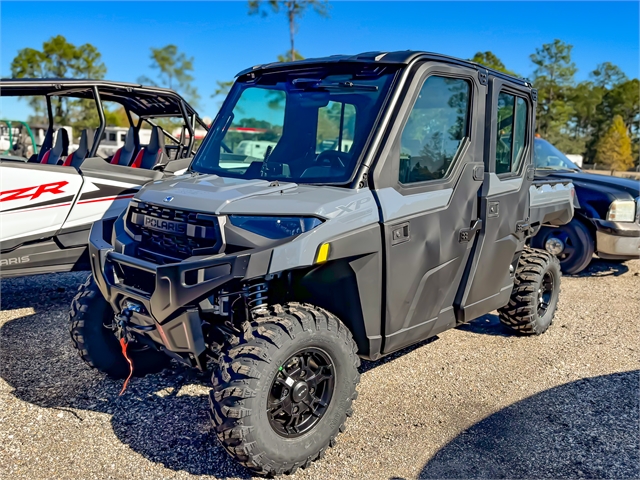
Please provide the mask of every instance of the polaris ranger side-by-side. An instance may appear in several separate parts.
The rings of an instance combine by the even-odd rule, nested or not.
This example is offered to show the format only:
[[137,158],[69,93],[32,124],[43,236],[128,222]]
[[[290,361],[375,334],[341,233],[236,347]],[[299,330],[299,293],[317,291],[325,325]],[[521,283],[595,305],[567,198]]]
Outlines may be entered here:
[[[214,365],[211,416],[219,441],[242,465],[262,474],[290,473],[320,458],[343,428],[357,394],[359,357],[376,359],[497,309],[505,325],[522,334],[541,334],[550,326],[558,300],[560,273],[557,259],[545,251],[526,248],[524,242],[544,224],[561,225],[572,220],[574,190],[570,182],[536,181],[532,162],[536,93],[528,82],[449,57],[421,52],[373,53],[257,66],[241,72],[186,174],[144,186],[117,220],[96,222],[89,238],[93,274],[81,288],[71,307],[71,336],[83,360],[113,377],[128,377],[130,358],[136,375],[162,370],[171,358],[203,370],[210,359]],[[248,137],[240,129],[254,128],[252,140],[271,142],[261,159],[236,153],[235,147]]]

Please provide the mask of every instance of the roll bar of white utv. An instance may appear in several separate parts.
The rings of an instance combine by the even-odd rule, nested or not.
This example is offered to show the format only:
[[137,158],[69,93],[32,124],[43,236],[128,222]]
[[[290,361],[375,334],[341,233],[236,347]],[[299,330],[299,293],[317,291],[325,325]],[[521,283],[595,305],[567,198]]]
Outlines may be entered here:
[[[177,159],[181,157],[185,152],[194,153],[193,148],[195,140],[195,129],[198,124],[207,131],[209,128],[193,108],[175,91],[160,87],[145,86],[132,83],[98,80],[44,78],[42,79],[0,79],[0,96],[44,96],[46,100],[48,119],[49,123],[45,140],[52,142],[53,127],[55,122],[52,106],[51,98],[56,96],[94,99],[100,122],[90,149],[89,157],[95,156],[106,127],[106,119],[104,113],[103,100],[118,103],[123,106],[129,122],[136,132],[135,141],[139,148],[138,133],[144,120],[152,126],[159,126],[150,118],[167,117],[182,117],[183,122],[181,139],[177,138],[163,128],[162,130],[165,136],[178,145]],[[188,132],[188,145],[183,145],[184,136]],[[133,120],[132,113],[138,117],[137,125]]]

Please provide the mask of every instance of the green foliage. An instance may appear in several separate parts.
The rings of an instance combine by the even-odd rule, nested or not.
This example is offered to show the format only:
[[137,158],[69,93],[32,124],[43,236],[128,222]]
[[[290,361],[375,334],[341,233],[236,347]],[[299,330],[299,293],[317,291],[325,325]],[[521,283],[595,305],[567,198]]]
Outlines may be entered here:
[[248,3],[248,11],[250,15],[254,15],[259,14],[264,17],[268,15],[269,11],[275,14],[284,13],[288,21],[290,41],[290,47],[288,56],[288,60],[292,61],[296,59],[295,40],[295,36],[298,30],[298,24],[299,20],[309,8],[319,15],[326,18],[329,17],[330,6],[328,0],[249,0]]
[[[86,78],[103,79],[107,70],[96,47],[88,43],[78,46],[68,42],[64,36],[58,35],[44,42],[41,50],[30,48],[21,49],[11,63],[11,78]],[[90,115],[89,106],[86,100],[72,100],[61,98],[53,98],[52,104],[56,124],[69,125],[76,118]],[[34,115],[30,118],[30,122],[46,122],[46,103],[43,97],[31,97],[27,99],[34,111]]]
[[484,52],[477,52],[470,60],[470,61],[483,65],[488,68],[511,75],[518,75],[512,71],[507,69],[500,59],[494,54],[490,51],[486,51]]
[[557,39],[552,43],[545,44],[534,53],[530,57],[535,66],[533,82],[538,91],[537,129],[545,137],[553,142],[552,138],[556,137],[560,134],[566,134],[565,128],[573,113],[572,109],[567,101],[574,83],[574,76],[577,70],[571,58],[571,51],[573,47]]
[[192,84],[194,78],[192,74],[193,70],[194,57],[189,57],[183,52],[179,52],[178,46],[171,44],[161,48],[151,48],[151,53],[150,57],[152,61],[151,68],[158,70],[158,82],[146,76],[142,76],[137,80],[141,83],[148,84],[155,86],[163,86],[177,91],[185,97],[192,105],[197,106],[200,97],[196,89]]
[[[277,61],[282,63],[286,62],[291,61],[291,52],[289,51],[284,53],[277,56]],[[303,60],[306,58],[300,54],[297,50],[294,50],[293,55],[293,59],[294,61]]]
[[625,171],[632,167],[634,163],[631,147],[631,141],[627,133],[627,129],[621,116],[616,114],[610,126],[605,133],[599,140],[597,144],[595,162],[604,165],[613,170],[620,170]]
[[595,70],[591,72],[590,76],[596,86],[607,89],[610,89],[621,83],[627,81],[627,78],[620,68],[609,62],[604,62],[597,66]]

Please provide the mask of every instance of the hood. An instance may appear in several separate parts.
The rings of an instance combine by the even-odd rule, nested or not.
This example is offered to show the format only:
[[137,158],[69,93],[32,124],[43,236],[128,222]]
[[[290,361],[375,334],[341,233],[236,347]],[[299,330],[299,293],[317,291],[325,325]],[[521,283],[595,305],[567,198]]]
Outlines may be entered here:
[[608,211],[612,202],[616,200],[632,200],[640,196],[640,182],[634,180],[604,175],[581,172],[560,172],[550,174],[544,178],[570,180],[574,185],[580,208],[580,214],[588,218],[595,219],[605,219]]
[[167,180],[154,182],[143,187],[136,197],[143,201],[154,204],[199,211],[215,214],[219,214],[221,209],[230,203],[245,198],[266,195],[295,188],[298,186],[294,183],[280,183],[263,180],[246,180],[220,177],[216,175],[184,175]]
[[640,181],[612,176],[591,173],[579,172],[564,172],[560,173],[552,173],[544,178],[557,178],[571,180],[578,190],[580,188],[597,190],[608,193],[616,198],[625,199],[631,199],[640,196]]
[[355,201],[361,201],[358,191],[351,189],[339,187],[307,185],[285,182],[273,182],[265,180],[251,180],[223,177],[215,175],[193,175],[189,174],[146,184],[135,197],[142,201],[171,208],[191,210],[210,214],[293,215],[315,216],[331,218]]

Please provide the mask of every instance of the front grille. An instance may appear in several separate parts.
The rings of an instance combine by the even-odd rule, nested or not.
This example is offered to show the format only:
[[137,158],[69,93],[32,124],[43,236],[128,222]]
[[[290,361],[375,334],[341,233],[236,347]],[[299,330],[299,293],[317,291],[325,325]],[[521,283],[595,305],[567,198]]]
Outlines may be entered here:
[[184,210],[179,210],[141,202],[132,202],[129,209],[128,218],[128,224],[138,242],[138,257],[161,264],[177,262],[192,256],[201,255],[209,255],[219,253],[222,245],[222,240],[218,218],[212,215]]

